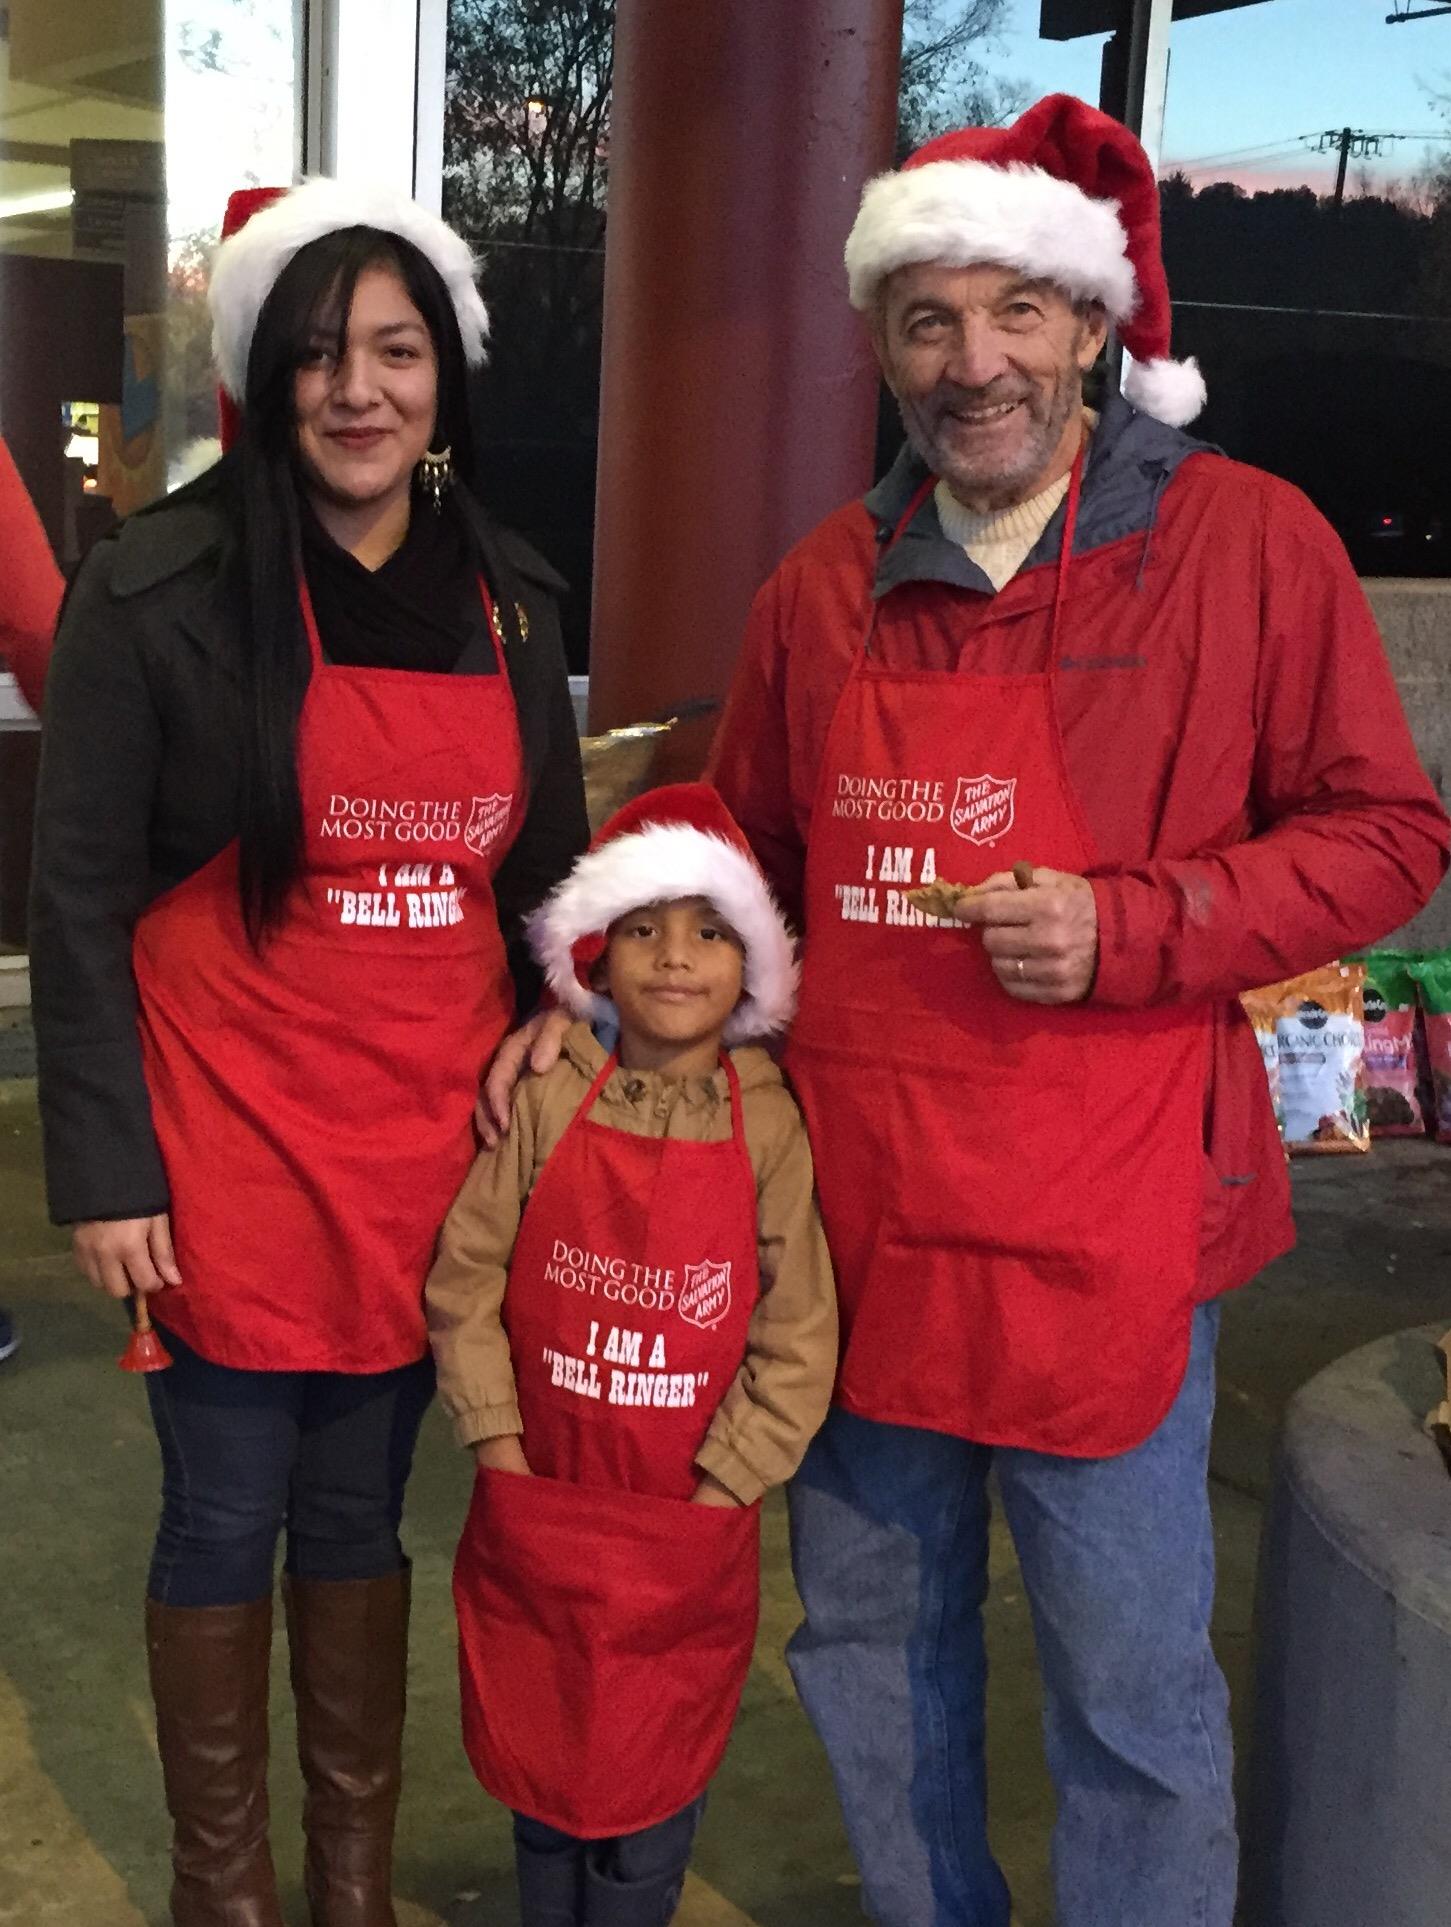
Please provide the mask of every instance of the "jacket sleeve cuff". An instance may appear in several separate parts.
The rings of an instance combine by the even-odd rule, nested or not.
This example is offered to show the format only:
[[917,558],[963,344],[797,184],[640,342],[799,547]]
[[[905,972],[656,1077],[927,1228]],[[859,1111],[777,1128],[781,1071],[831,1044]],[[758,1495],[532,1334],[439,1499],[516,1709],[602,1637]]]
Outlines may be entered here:
[[1100,876],[1088,878],[1094,893],[1098,927],[1098,955],[1094,978],[1087,1002],[1131,1009],[1148,1001],[1152,988],[1151,976],[1147,981],[1144,962],[1128,934],[1124,892],[1114,879]]
[[751,1505],[761,1499],[766,1489],[765,1483],[733,1449],[714,1437],[707,1436],[696,1456],[695,1462],[697,1469],[712,1476],[743,1505]]
[[454,1414],[453,1423],[457,1443],[465,1449],[501,1436],[522,1434],[523,1429],[521,1416],[517,1403],[466,1408]]

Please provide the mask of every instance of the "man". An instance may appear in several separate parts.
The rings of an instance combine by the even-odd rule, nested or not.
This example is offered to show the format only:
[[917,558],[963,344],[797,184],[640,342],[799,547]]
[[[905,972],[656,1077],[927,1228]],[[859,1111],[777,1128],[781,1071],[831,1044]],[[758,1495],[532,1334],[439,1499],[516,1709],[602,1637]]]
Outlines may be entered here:
[[[805,934],[803,998],[787,1061],[806,1108],[842,1300],[844,1348],[837,1406],[792,1489],[793,1550],[807,1619],[790,1653],[798,1688],[831,1757],[871,1915],[886,1927],[1006,1927],[1009,1897],[986,1844],[983,1721],[988,1466],[994,1464],[1034,1616],[1058,1809],[1053,1865],[1062,1927],[1229,1927],[1236,1873],[1227,1695],[1208,1640],[1214,1559],[1206,1485],[1217,1298],[1291,1243],[1287,1185],[1256,1045],[1235,1004],[1238,991],[1322,963],[1395,927],[1426,901],[1445,868],[1446,820],[1416,758],[1369,613],[1337,538],[1296,491],[1180,433],[1204,397],[1196,368],[1168,360],[1169,305],[1159,253],[1157,186],[1145,154],[1119,124],[1062,96],[1039,103],[1012,128],[949,134],[868,188],[846,251],[851,291],[900,406],[909,445],[882,485],[808,535],[759,594],[713,761],[712,775]],[[1086,417],[1081,388],[1112,321],[1135,358],[1125,393]],[[936,877],[987,886],[956,910],[964,929],[925,920],[903,893]],[[1035,865],[1031,888],[1014,887],[1012,863]]]
[[[909,447],[873,493],[829,518],[790,554],[757,598],[711,772],[805,938],[801,1005],[787,1061],[806,1110],[842,1305],[843,1355],[836,1406],[791,1490],[793,1553],[806,1619],[789,1653],[798,1688],[830,1755],[871,1917],[884,1927],[1007,1927],[1009,1895],[987,1845],[983,1751],[989,1467],[995,1470],[1034,1617],[1058,1810],[1053,1864],[1060,1927],[1229,1927],[1237,1878],[1227,1694],[1209,1643],[1214,1554],[1206,1486],[1217,1299],[1291,1244],[1288,1186],[1256,1044],[1235,1002],[1240,990],[1320,964],[1393,928],[1425,902],[1445,869],[1447,822],[1416,758],[1368,609],[1337,539],[1301,495],[1179,433],[1204,399],[1197,369],[1172,362],[1153,170],[1127,130],[1076,101],[1055,96],[1008,128],[949,134],[867,189],[847,250],[850,286],[902,411]],[[1086,414],[1081,385],[1113,322],[1134,359],[1125,394]],[[936,879],[982,887],[939,922],[905,895]]]

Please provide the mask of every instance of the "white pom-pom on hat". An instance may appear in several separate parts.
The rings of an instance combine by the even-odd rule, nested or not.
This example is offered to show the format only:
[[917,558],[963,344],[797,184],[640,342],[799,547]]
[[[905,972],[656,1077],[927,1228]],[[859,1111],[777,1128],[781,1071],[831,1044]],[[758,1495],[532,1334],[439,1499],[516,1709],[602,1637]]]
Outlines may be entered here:
[[1183,426],[1196,418],[1203,409],[1207,396],[1206,385],[1196,358],[1189,357],[1181,361],[1168,358],[1158,358],[1142,361],[1133,359],[1125,369],[1122,384],[1123,393],[1135,408],[1171,426]]

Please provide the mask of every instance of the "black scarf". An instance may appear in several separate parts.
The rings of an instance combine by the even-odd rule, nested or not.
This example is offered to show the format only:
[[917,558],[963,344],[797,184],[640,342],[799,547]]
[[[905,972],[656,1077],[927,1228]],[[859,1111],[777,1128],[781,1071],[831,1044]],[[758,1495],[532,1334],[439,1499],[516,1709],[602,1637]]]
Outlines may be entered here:
[[458,515],[446,502],[442,514],[415,500],[405,540],[379,569],[370,571],[331,538],[305,500],[301,512],[303,563],[326,659],[338,665],[451,673],[468,641],[485,626],[486,619],[478,587],[480,567]]

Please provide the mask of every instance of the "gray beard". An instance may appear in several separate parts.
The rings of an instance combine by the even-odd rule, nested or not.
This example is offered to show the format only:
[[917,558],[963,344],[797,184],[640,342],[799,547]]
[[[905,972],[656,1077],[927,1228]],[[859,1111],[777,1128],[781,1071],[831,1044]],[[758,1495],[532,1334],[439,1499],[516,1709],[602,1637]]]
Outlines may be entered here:
[[1054,391],[1048,416],[1040,422],[1031,419],[1020,454],[1010,465],[993,469],[971,469],[945,460],[935,438],[925,433],[899,402],[899,411],[908,442],[924,465],[960,498],[971,494],[991,510],[1009,507],[1037,493],[1037,481],[1051,461],[1061,441],[1069,419],[1082,409],[1082,378],[1076,368],[1061,377]]

